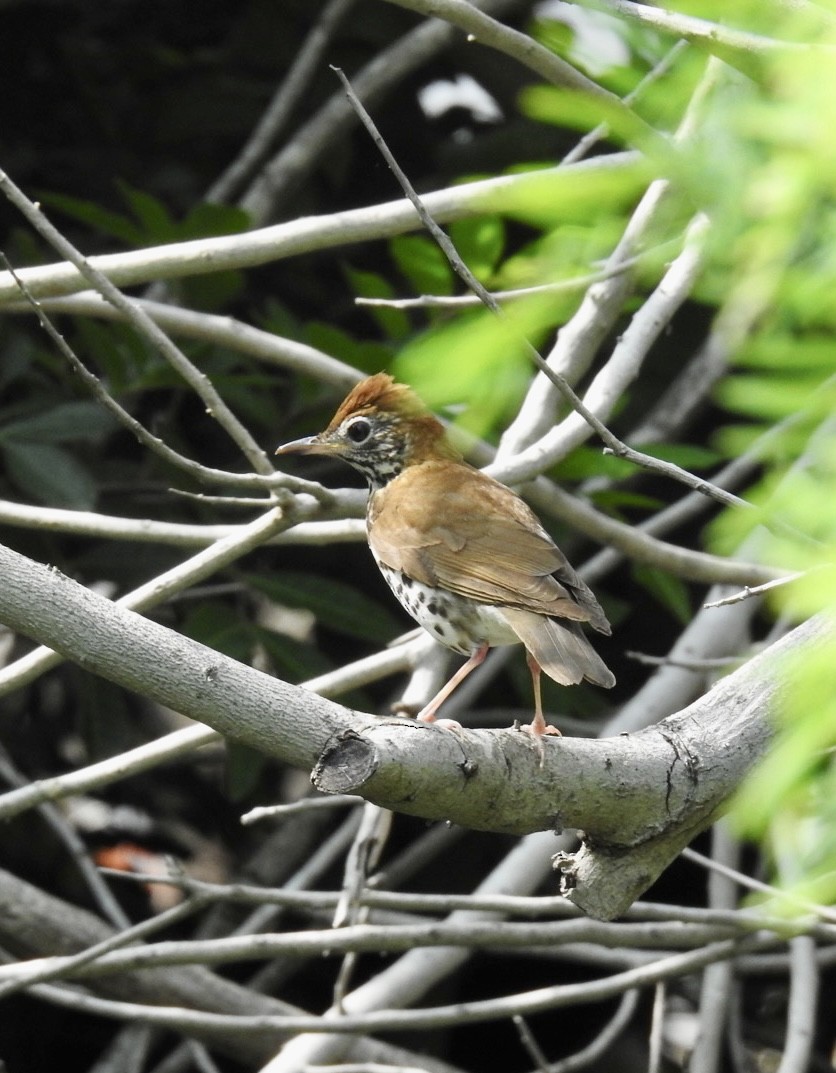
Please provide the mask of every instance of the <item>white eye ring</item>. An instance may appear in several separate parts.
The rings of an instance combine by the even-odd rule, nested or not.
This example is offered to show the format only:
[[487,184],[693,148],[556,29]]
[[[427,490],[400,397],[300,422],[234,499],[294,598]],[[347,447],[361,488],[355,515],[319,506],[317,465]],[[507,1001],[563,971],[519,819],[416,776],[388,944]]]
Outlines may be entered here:
[[346,422],[345,429],[345,436],[357,446],[367,441],[371,435],[372,429],[370,421],[366,418],[362,416],[357,416]]

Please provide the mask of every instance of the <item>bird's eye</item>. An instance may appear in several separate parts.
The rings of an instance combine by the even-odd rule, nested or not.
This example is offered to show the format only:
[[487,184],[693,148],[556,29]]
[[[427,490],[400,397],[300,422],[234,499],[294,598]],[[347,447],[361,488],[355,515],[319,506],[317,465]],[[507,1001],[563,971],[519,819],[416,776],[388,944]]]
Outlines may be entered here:
[[367,440],[371,433],[371,424],[366,418],[358,417],[349,423],[346,427],[346,434],[351,441],[356,444],[361,444]]

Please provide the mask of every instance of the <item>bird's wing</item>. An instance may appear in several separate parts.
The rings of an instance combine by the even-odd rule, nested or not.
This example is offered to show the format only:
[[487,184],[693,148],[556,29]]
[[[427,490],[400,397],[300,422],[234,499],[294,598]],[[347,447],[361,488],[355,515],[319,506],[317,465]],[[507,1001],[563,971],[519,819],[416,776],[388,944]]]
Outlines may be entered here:
[[469,466],[440,462],[429,462],[407,468],[399,477],[374,495],[369,510],[369,543],[381,562],[425,584],[434,585],[479,601],[588,623],[602,632],[610,633],[609,624],[595,597],[577,575],[526,504],[511,490]]

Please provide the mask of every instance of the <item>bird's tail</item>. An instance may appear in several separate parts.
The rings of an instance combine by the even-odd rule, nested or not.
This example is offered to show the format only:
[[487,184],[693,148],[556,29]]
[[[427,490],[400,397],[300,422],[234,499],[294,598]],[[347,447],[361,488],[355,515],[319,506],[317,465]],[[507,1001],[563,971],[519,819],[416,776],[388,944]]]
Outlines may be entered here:
[[507,607],[502,609],[503,614],[528,651],[546,674],[561,685],[573,685],[585,680],[609,689],[615,684],[615,677],[594,649],[576,622],[555,620],[532,612]]

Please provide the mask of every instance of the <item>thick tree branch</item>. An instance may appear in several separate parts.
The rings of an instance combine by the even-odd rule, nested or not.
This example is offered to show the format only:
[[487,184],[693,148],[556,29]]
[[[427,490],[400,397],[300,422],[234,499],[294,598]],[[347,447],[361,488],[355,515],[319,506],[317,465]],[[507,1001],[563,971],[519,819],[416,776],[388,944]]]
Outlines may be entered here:
[[[236,268],[250,267],[313,251],[384,238],[420,229],[421,221],[411,205],[400,198],[393,202],[336,213],[302,218],[240,234],[201,239],[88,258],[89,264],[121,287]],[[425,205],[441,223],[501,209],[503,195],[512,190],[516,194],[535,187],[545,198],[550,177],[558,187],[575,175],[580,182],[595,174],[624,174],[637,168],[639,157],[635,152],[624,152],[564,166],[464,184],[427,194],[423,198]],[[18,274],[36,298],[65,295],[85,290],[90,286],[75,266],[65,262],[19,269]],[[0,302],[19,300],[20,290],[9,273],[0,273]]]
[[[335,144],[342,140],[351,129],[353,116],[341,93],[337,90],[295,133],[291,140],[270,159],[238,202],[256,223],[261,223],[277,210],[293,191],[297,190],[318,164],[333,154]],[[441,20],[427,19],[381,50],[352,75],[358,94],[367,102],[378,101],[396,90],[412,73],[444,52],[461,37],[455,27]],[[506,15],[522,6],[519,0],[477,0],[477,6],[495,15]]]
[[[284,1002],[221,977],[202,966],[154,968],[120,974],[118,978],[86,982],[92,992],[128,1003],[143,1003],[159,1007],[170,1006],[230,1016],[271,1017],[303,1012]],[[23,959],[74,953],[112,938],[116,933],[96,916],[51,895],[0,868],[0,944]],[[266,1060],[288,1036],[288,1032],[267,1023],[252,1027],[243,1035],[212,1023],[211,1015],[201,1024],[199,1016],[188,1034],[237,1059],[252,1065]],[[346,1057],[359,1061],[404,1061],[406,1052],[388,1044],[360,1039],[349,1041]],[[427,1058],[427,1070],[444,1070],[448,1068]],[[49,989],[34,989],[36,995],[48,997]]]
[[527,736],[510,731],[447,732],[434,727],[354,713],[313,694],[260,673],[100,597],[53,570],[0,547],[0,570],[6,581],[0,594],[0,620],[48,645],[90,671],[207,723],[218,731],[302,767],[315,767],[314,782],[326,792],[355,792],[380,805],[433,820],[446,820],[477,829],[518,834],[552,828],[581,828],[587,833],[587,845],[571,866],[570,896],[595,916],[621,912],[689,840],[711,821],[752,763],[765,753],[770,737],[768,709],[783,688],[780,659],[785,652],[825,636],[827,623],[815,618],[749,662],[679,714],[636,734],[598,741],[566,737],[547,743],[545,768],[540,772],[538,755]]
[[[46,953],[57,955],[74,953],[111,938],[117,933],[93,914],[71,905],[0,869],[0,940],[5,948],[22,958],[36,957]],[[173,969],[164,968],[125,974],[102,983],[91,982],[91,989],[111,998],[132,1002],[179,1006],[210,1012],[245,1015],[260,1012],[265,1015],[285,1014],[293,1010],[288,1004],[250,991],[198,965]],[[253,1032],[247,1041],[210,1028],[192,1033],[222,1050],[253,1061],[263,1060],[286,1035],[270,1028]]]

